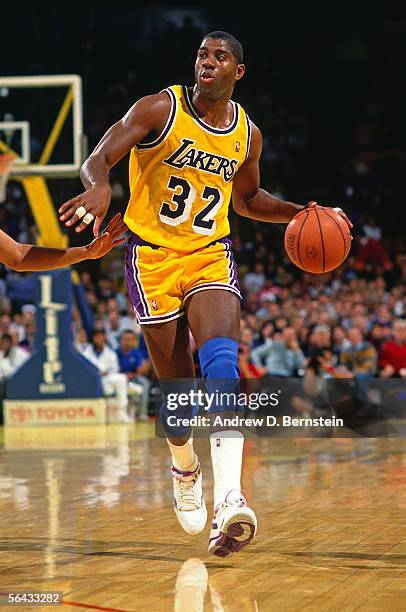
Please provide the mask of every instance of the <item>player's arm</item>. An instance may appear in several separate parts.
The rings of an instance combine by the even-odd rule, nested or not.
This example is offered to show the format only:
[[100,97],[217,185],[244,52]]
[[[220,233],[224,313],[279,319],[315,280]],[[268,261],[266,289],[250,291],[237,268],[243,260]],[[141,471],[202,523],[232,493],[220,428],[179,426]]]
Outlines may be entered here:
[[[251,121],[252,135],[250,149],[247,159],[236,173],[233,184],[232,200],[234,210],[239,214],[260,221],[279,223],[288,223],[294,216],[298,212],[304,208],[311,206],[315,206],[315,202],[311,201],[305,206],[282,200],[273,196],[265,190],[260,188],[260,179],[259,162],[262,150],[262,136],[260,131]],[[341,209],[337,209],[346,221],[351,228],[353,226]]]
[[[109,171],[116,164],[136,145],[152,132],[159,135],[164,128],[172,106],[169,97],[165,92],[143,97],[131,107],[124,117],[112,126],[104,135],[91,154],[85,161],[81,169],[80,176],[86,191],[64,203],[59,209],[60,219],[66,226],[71,226],[78,222],[79,218],[76,212],[79,207],[85,207],[86,213],[90,213],[96,218],[94,223],[93,232],[97,236],[111,200],[111,189],[109,181]],[[88,226],[82,221],[76,228],[77,232],[83,231]]]
[[77,263],[85,259],[96,259],[106,254],[115,246],[127,240],[122,235],[128,228],[121,220],[121,215],[117,214],[109,223],[104,233],[85,246],[62,249],[43,247],[19,243],[4,232],[0,230],[0,261],[17,272],[50,270],[67,266]]

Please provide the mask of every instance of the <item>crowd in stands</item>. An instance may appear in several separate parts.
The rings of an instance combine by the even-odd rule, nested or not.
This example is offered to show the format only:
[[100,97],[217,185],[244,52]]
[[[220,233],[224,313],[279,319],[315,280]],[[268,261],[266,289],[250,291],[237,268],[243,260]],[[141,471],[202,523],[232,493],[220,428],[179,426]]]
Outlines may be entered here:
[[[375,220],[368,217],[362,226],[356,230],[350,257],[339,269],[324,275],[305,274],[289,262],[282,246],[283,226],[253,223],[232,216],[234,243],[243,297],[239,362],[242,378],[263,378],[270,377],[319,379],[324,378],[354,378],[358,380],[377,378],[406,378],[406,258],[402,244],[396,242],[395,251],[387,242]],[[115,259],[110,264],[110,273],[103,274],[96,284],[88,272],[81,272],[81,279],[93,316],[93,331],[87,335],[78,307],[73,306],[72,323],[76,348],[99,369],[106,396],[116,395],[122,421],[127,421],[132,397],[137,398],[137,418],[146,419],[148,415],[150,390],[154,383],[154,373],[141,331],[126,293],[121,249],[117,249]],[[26,303],[31,275],[19,275],[3,270],[0,303],[0,378],[3,383],[28,357],[34,346],[36,307],[32,300]]]

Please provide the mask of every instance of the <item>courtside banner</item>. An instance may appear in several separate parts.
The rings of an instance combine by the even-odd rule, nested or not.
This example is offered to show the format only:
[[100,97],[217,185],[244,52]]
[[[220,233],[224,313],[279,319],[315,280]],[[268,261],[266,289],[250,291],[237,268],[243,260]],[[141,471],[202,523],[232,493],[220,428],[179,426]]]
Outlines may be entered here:
[[[21,410],[25,407],[33,410],[25,415],[32,414],[32,423],[59,422],[100,422],[104,417],[101,413],[101,405],[104,401],[99,373],[74,347],[72,335],[72,293],[71,272],[68,268],[55,271],[36,273],[36,325],[35,346],[31,357],[6,383],[6,399],[4,403],[5,422],[31,422],[30,418],[24,419]],[[59,401],[58,412],[52,412],[52,408],[56,408]],[[14,416],[11,420],[11,406]],[[18,407],[19,416],[15,412]],[[30,406],[33,401],[37,403]]]
[[57,424],[61,425],[80,424],[86,424],[90,425],[105,424],[106,418],[106,408],[104,398],[93,398],[87,399],[46,400],[7,400],[5,408],[4,418],[7,425],[42,425]]
[[154,411],[156,415],[156,434],[161,437],[182,437],[190,435],[205,437],[226,430],[229,436],[244,434],[248,437],[303,437],[307,438],[330,437],[406,437],[406,383],[404,379],[322,378],[318,380],[303,378],[280,378],[268,376],[260,379],[191,379],[158,381],[162,393],[156,396]]

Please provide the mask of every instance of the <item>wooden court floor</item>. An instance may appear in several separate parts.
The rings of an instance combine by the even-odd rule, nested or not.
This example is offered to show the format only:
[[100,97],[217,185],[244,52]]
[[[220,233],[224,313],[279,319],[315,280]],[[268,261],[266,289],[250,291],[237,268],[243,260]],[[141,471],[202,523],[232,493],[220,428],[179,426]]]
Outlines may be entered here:
[[[2,429],[0,443],[0,591],[64,591],[64,606],[13,608],[28,610],[85,610],[206,612],[333,611],[406,611],[406,466],[405,439],[249,439],[245,448],[243,491],[258,515],[259,529],[255,542],[242,553],[222,560],[207,554],[208,526],[203,534],[191,538],[180,529],[173,514],[168,452],[164,440],[155,438],[152,424],[87,427]],[[195,442],[203,463],[206,500],[211,511],[212,481],[207,440],[199,439]],[[1,604],[0,610],[14,609]]]

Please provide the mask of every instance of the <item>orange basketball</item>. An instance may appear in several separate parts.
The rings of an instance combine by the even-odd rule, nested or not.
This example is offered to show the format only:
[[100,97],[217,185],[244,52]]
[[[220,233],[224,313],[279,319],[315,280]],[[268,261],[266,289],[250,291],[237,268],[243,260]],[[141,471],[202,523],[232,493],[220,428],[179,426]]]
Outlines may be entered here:
[[285,247],[290,260],[301,269],[311,273],[320,274],[333,270],[342,264],[348,256],[351,245],[351,233],[346,221],[336,212],[331,208],[317,206],[305,209],[296,214],[286,228],[285,237]]

